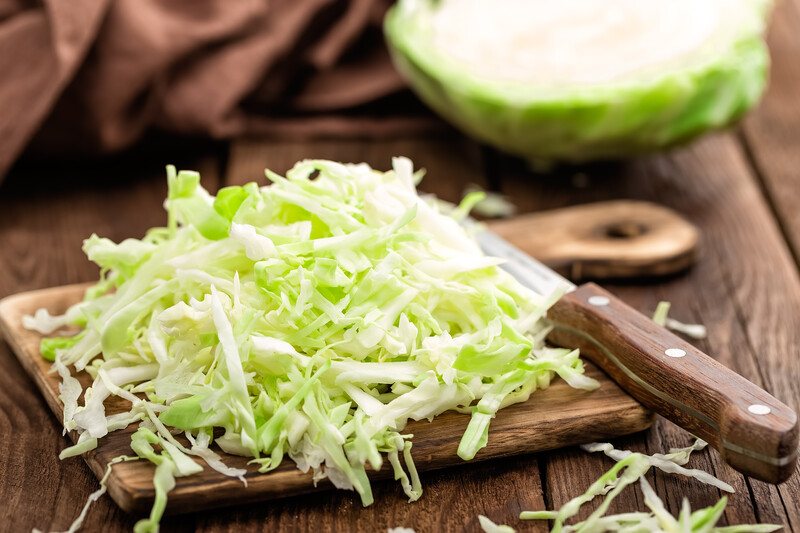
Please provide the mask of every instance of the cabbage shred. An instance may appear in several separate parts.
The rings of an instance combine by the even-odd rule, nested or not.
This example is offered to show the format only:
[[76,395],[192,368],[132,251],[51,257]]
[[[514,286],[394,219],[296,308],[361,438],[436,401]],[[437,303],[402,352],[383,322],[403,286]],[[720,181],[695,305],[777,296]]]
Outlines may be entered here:
[[[43,354],[52,359],[63,381],[64,428],[79,432],[78,443],[61,456],[86,452],[109,432],[139,423],[131,444],[136,455],[155,464],[156,499],[151,516],[137,524],[137,531],[155,531],[176,477],[192,475],[204,468],[192,456],[219,472],[246,481],[246,471],[227,467],[213,448],[252,458],[261,473],[277,468],[288,455],[303,472],[312,471],[315,482],[327,477],[336,487],[355,490],[365,506],[374,502],[366,469],[379,469],[387,457],[410,500],[418,499],[423,491],[411,456],[412,435],[402,434],[408,420],[430,419],[449,409],[472,413],[457,453],[468,461],[486,444],[490,422],[500,408],[525,399],[559,375],[573,386],[590,389],[598,384],[585,376],[577,351],[545,347],[547,309],[559,296],[533,293],[498,267],[502,260],[485,256],[458,220],[467,209],[445,209],[440,202],[418,196],[415,186],[421,176],[406,158],[395,158],[391,172],[377,172],[369,167],[316,160],[300,161],[283,177],[267,171],[271,186],[248,185],[225,187],[214,197],[201,187],[199,173],[168,169],[167,227],[153,228],[142,238],[115,242],[93,235],[84,242],[84,251],[101,269],[100,281],[86,292],[85,299],[57,318],[43,311],[25,319],[28,327],[50,332],[64,323],[80,327],[78,335],[43,340]],[[130,400],[130,411],[108,415],[103,402],[112,395]],[[95,380],[84,392],[69,368],[89,373]]]
[[[715,505],[692,512],[687,498],[683,499],[681,510],[677,518],[670,513],[644,477],[653,466],[667,473],[683,475],[728,492],[735,492],[731,486],[703,471],[684,468],[694,451],[703,450],[708,444],[697,438],[693,444],[685,448],[671,449],[669,453],[649,455],[617,449],[608,443],[592,443],[581,446],[586,452],[602,452],[617,462],[614,466],[588,487],[585,493],[570,500],[556,511],[524,511],[518,516],[522,520],[552,520],[551,533],[602,533],[616,531],[635,533],[768,533],[782,528],[778,524],[748,524],[729,526],[716,526],[726,509],[727,497],[722,497]],[[620,492],[638,481],[644,497],[644,503],[650,512],[634,511],[611,515],[606,514],[612,502]],[[573,525],[568,525],[564,523],[578,514],[583,506],[601,495],[603,500],[586,519]],[[487,533],[514,533],[514,529],[506,525],[497,525],[485,516],[479,516],[481,528]]]

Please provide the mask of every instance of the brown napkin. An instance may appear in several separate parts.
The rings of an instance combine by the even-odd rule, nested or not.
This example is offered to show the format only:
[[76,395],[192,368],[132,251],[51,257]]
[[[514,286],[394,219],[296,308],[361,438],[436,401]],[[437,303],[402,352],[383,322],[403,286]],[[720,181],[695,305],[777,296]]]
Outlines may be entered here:
[[81,154],[116,150],[130,145],[152,128],[169,132],[225,138],[246,133],[264,133],[287,136],[358,134],[365,135],[429,127],[430,119],[422,115],[405,113],[395,99],[404,85],[391,66],[382,38],[381,21],[389,0],[0,0],[0,177],[27,147],[37,153]]

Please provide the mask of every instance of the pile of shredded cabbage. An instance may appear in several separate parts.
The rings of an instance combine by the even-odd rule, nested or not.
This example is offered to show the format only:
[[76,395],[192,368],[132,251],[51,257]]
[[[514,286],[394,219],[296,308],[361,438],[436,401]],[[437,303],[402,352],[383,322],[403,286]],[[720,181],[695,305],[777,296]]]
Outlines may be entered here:
[[[300,161],[283,177],[267,171],[271,186],[225,186],[214,198],[200,186],[200,174],[168,168],[167,227],[151,229],[142,240],[127,239],[117,244],[93,234],[83,245],[87,256],[101,267],[101,278],[81,302],[56,318],[41,310],[25,320],[25,326],[48,334],[70,324],[82,328],[76,336],[44,338],[41,351],[60,375],[65,429],[79,432],[77,444],[62,453],[65,458],[91,450],[106,433],[139,423],[130,445],[138,457],[155,463],[156,500],[150,518],[137,523],[137,531],[156,531],[175,477],[190,475],[208,467],[246,482],[246,471],[225,466],[212,443],[228,453],[251,457],[261,473],[277,468],[287,455],[303,471],[359,494],[364,505],[374,502],[366,469],[379,469],[386,455],[410,500],[418,499],[422,490],[411,456],[411,436],[401,433],[409,420],[429,419],[449,409],[472,413],[457,454],[468,461],[487,443],[489,424],[500,408],[525,399],[559,375],[574,387],[592,389],[598,384],[584,375],[577,351],[545,347],[545,311],[561,294],[539,295],[524,287],[499,267],[501,260],[485,256],[459,221],[479,198],[467,197],[458,209],[418,195],[415,186],[421,176],[406,158],[395,158],[392,171],[381,173],[366,166],[315,160]],[[131,410],[107,416],[103,403],[112,395],[130,400]],[[85,392],[69,367],[91,374],[95,381]],[[184,431],[186,442],[172,435]]]

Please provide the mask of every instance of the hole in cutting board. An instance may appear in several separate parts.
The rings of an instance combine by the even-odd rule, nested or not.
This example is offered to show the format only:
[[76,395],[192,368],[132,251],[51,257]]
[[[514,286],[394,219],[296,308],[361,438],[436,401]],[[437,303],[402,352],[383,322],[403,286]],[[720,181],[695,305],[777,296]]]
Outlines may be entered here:
[[642,235],[648,232],[648,228],[643,224],[631,221],[625,221],[611,224],[605,228],[605,236],[612,239],[631,239]]

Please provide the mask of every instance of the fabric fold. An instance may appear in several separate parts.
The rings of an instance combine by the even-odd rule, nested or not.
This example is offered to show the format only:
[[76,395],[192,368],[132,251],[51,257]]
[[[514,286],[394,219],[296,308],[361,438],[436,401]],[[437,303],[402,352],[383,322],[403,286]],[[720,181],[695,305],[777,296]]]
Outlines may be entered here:
[[[129,147],[150,130],[223,139],[245,134],[275,133],[288,136],[385,134],[391,130],[412,131],[429,128],[434,121],[405,91],[403,82],[392,67],[382,39],[381,22],[390,0],[103,0],[0,0],[0,109],[0,176],[27,149],[36,154],[95,154]],[[413,104],[396,107],[395,94]]]

